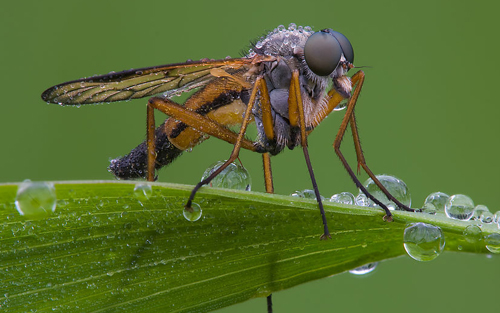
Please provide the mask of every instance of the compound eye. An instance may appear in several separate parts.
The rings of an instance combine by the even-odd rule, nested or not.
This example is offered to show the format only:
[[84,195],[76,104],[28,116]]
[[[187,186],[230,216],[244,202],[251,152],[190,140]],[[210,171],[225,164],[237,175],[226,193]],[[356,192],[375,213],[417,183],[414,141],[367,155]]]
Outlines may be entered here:
[[304,47],[304,58],[309,68],[318,76],[328,76],[335,70],[340,60],[343,51],[341,45],[334,35],[328,33],[320,30],[309,37]]
[[340,45],[342,49],[344,56],[348,62],[352,64],[354,61],[354,52],[351,44],[349,40],[341,33],[331,30],[329,30],[329,33],[336,38]]

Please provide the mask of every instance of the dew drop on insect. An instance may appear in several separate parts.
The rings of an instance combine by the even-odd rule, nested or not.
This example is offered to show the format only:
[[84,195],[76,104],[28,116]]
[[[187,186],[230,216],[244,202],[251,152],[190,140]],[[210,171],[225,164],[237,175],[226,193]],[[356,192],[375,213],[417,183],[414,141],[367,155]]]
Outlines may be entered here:
[[482,233],[481,228],[476,225],[469,225],[464,229],[463,234],[463,235],[466,240],[467,241],[471,243],[475,243],[481,240],[482,238]]
[[200,219],[202,215],[202,211],[200,205],[196,203],[192,202],[191,207],[190,209],[184,209],[183,212],[183,216],[189,221],[194,222]]
[[411,223],[404,231],[404,247],[409,256],[418,261],[429,261],[435,259],[443,251],[445,244],[444,236],[442,230],[436,226],[424,223]]
[[139,183],[135,185],[134,190],[134,197],[139,200],[143,200],[141,201],[147,200],[151,197],[152,193],[152,186],[146,183]]
[[[213,187],[233,189],[251,191],[251,178],[247,170],[243,166],[232,163],[227,167],[220,173],[210,182],[210,186]],[[220,161],[213,164],[213,165],[206,169],[201,179],[202,181],[207,178],[221,166],[226,162],[224,161]]]
[[334,111],[339,111],[343,110],[347,107],[348,101],[348,99],[344,99],[346,100],[342,100],[334,109]]
[[343,193],[332,195],[331,199],[330,197],[330,202],[340,203],[344,204],[348,204],[351,205],[355,203],[355,198],[353,194],[349,192],[341,192]]
[[[411,204],[411,196],[408,188],[406,184],[401,180],[393,176],[387,175],[376,175],[377,178],[388,191],[397,199],[403,204],[409,207]],[[374,182],[370,177],[369,179],[365,181],[364,186],[367,190],[370,193],[377,199],[387,206],[397,207],[397,205],[388,199],[385,195]],[[367,199],[369,206],[377,206],[374,202],[369,199]],[[363,194],[360,190],[358,194]]]
[[490,252],[495,253],[500,253],[500,234],[496,233],[494,233],[489,235],[484,238],[486,245],[486,247]]
[[16,196],[15,205],[19,213],[27,218],[34,219],[46,217],[56,210],[56,202],[57,200],[54,186],[52,183],[42,182],[31,182],[30,180],[26,180],[19,185]]
[[472,217],[474,210],[474,204],[471,198],[465,195],[459,194],[455,195],[452,195],[449,199],[445,206],[445,212],[448,217],[454,219],[464,220],[468,220]]
[[349,271],[349,273],[356,275],[364,275],[370,273],[374,271],[378,264],[378,262],[372,262],[374,263],[369,263]]
[[422,212],[430,214],[435,214],[438,212],[444,212],[445,205],[448,201],[450,197],[450,196],[442,192],[436,192],[432,193],[426,198],[422,207]]
[[481,222],[486,224],[491,223],[494,221],[494,216],[485,205],[477,205],[474,209],[473,215],[473,219]]

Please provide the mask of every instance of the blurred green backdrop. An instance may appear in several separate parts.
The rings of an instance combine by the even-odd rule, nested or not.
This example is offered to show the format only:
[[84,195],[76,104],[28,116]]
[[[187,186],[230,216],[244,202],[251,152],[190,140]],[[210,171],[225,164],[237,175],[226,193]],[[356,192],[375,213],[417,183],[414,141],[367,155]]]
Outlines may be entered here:
[[[420,206],[428,193],[436,191],[468,194],[478,204],[486,204],[492,212],[498,211],[499,163],[500,105],[495,91],[499,82],[498,2],[489,1],[337,1],[252,1],[243,3],[219,1],[87,1],[29,1],[4,3],[0,15],[1,63],[0,85],[3,103],[0,107],[1,154],[0,182],[18,182],[28,178],[36,180],[114,179],[106,170],[110,159],[124,154],[145,138],[146,100],[75,108],[67,108],[45,104],[39,97],[43,90],[57,83],[111,71],[185,61],[191,59],[238,56],[248,48],[249,42],[281,24],[309,25],[317,30],[330,27],[345,34],[354,46],[357,66],[365,66],[366,82],[357,110],[361,138],[368,163],[374,172],[392,174],[404,180],[411,189],[414,207]],[[490,305],[496,306],[500,259],[481,256],[446,254],[429,263],[419,263],[407,257],[383,263],[370,277],[354,277],[346,273],[274,294],[276,312],[332,311],[437,312],[441,310],[464,312]],[[326,196],[343,191],[357,192],[331,148],[342,114],[333,114],[310,137],[310,151],[321,192]],[[232,147],[213,138],[160,172],[160,181],[195,184],[207,166],[229,156]],[[287,151],[273,160],[276,192],[284,195],[311,186],[301,151]],[[263,191],[260,156],[244,152],[240,158],[253,176],[253,190]],[[265,299],[257,299],[219,311],[224,312],[265,312]],[[355,166],[350,140],[347,136],[342,148]]]

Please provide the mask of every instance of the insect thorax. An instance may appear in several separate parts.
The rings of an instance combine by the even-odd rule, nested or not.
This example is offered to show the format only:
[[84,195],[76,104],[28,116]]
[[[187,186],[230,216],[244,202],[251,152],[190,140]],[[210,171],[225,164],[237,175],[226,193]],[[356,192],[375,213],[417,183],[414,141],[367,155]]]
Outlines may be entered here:
[[275,57],[276,61],[265,62],[261,74],[265,79],[271,103],[271,110],[274,123],[275,140],[267,140],[264,131],[260,102],[256,105],[253,111],[259,135],[259,142],[264,150],[274,155],[280,152],[286,147],[291,149],[300,144],[300,132],[290,126],[288,111],[288,99],[292,70],[298,69],[306,123],[306,127],[310,127],[314,114],[320,107],[325,105],[326,89],[331,81],[331,77],[320,77],[311,72],[304,61],[303,49],[307,40],[314,32],[308,27],[297,27],[292,23],[288,28],[280,26],[256,43],[249,53],[249,57],[257,55],[270,55]]

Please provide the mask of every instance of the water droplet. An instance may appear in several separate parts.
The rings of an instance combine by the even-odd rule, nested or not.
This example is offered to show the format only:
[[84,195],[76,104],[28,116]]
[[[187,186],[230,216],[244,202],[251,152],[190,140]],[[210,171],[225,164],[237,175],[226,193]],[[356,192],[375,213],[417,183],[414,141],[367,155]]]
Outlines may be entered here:
[[464,220],[468,220],[472,217],[474,209],[474,204],[471,198],[465,195],[459,194],[455,195],[452,195],[449,199],[445,206],[445,212],[448,217],[454,219]]
[[44,218],[56,210],[56,202],[57,200],[54,186],[52,183],[40,182],[31,182],[29,179],[19,185],[16,196],[15,205],[19,213],[31,219]]
[[494,216],[488,209],[485,205],[478,205],[474,208],[473,217],[471,217],[475,220],[478,220],[483,223],[492,223],[494,220]]
[[143,200],[141,201],[147,200],[151,197],[152,193],[152,188],[149,184],[142,182],[143,183],[138,183],[134,188],[134,197],[138,199],[139,200]]
[[442,192],[435,192],[433,193],[432,193],[426,198],[422,207],[422,211],[425,213],[431,214],[435,214],[438,212],[444,212],[445,208],[445,204],[449,201],[450,196]]
[[370,206],[370,202],[366,195],[362,193],[361,193],[357,195],[355,199],[355,204],[359,206]]
[[333,195],[330,199],[330,202],[334,202],[338,203],[347,204],[351,205],[355,203],[355,198],[353,194],[349,192],[341,192],[343,193]]
[[[251,189],[251,178],[247,170],[243,166],[232,163],[228,166],[218,175],[210,182],[210,186],[214,187],[234,189],[250,191]],[[207,178],[221,166],[226,162],[224,161],[220,161],[215,163],[204,171],[201,181]]]
[[364,275],[370,273],[374,271],[378,264],[378,262],[372,262],[374,263],[369,263],[354,269],[349,271],[349,273],[356,275]]
[[[401,180],[393,176],[387,175],[376,175],[377,178],[388,191],[397,199],[406,206],[410,207],[411,203],[411,196],[408,188],[405,183]],[[373,181],[371,178],[365,181],[364,185],[368,192],[370,193],[377,199],[384,204],[388,206],[390,205],[397,208],[397,205],[388,199],[385,195]],[[367,199],[369,206],[373,207],[377,205],[369,199]],[[360,190],[360,194],[362,193]]]
[[404,231],[404,247],[410,257],[418,261],[429,261],[435,259],[443,251],[445,244],[445,240],[442,231],[439,227],[433,225],[422,223],[412,223]]
[[496,233],[494,233],[489,235],[484,238],[486,245],[486,247],[490,252],[495,253],[500,253],[500,234]]
[[[305,189],[301,191],[296,191],[290,195],[293,197],[296,197],[310,199],[316,199],[316,196],[314,190],[309,189]],[[320,196],[322,200],[324,200],[324,196]]]
[[494,223],[500,224],[500,211],[498,211],[494,213]]
[[347,107],[348,101],[348,99],[344,99],[346,100],[342,100],[334,109],[334,111],[339,111],[343,110]]
[[191,207],[188,211],[188,209],[184,209],[183,212],[183,214],[186,219],[186,220],[194,222],[200,219],[202,215],[202,211],[200,206],[196,203],[192,202]]
[[463,234],[463,235],[468,242],[475,243],[481,240],[482,238],[482,233],[481,228],[475,225],[469,225],[464,229]]

